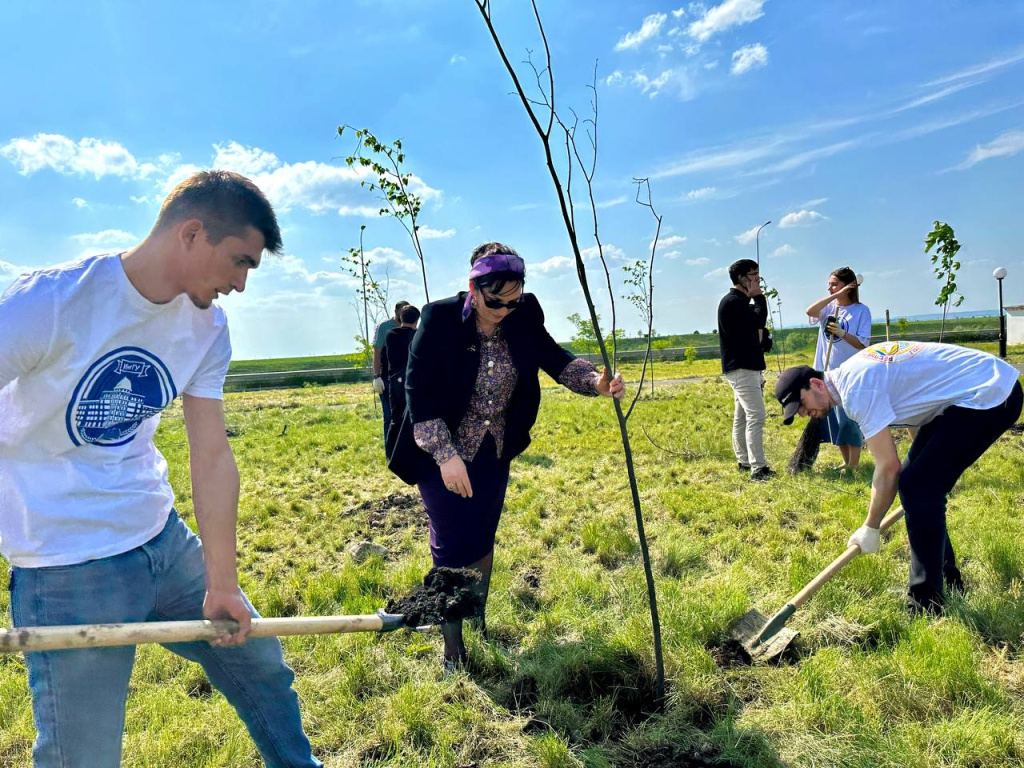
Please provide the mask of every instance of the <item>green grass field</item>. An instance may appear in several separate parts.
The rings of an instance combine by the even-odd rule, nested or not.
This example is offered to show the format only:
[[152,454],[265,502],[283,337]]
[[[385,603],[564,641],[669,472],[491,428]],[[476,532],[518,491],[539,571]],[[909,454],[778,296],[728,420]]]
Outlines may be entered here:
[[[496,570],[488,617],[493,645],[470,633],[471,672],[443,678],[437,634],[349,635],[285,640],[315,750],[329,766],[521,767],[718,765],[747,766],[1007,766],[1024,762],[1024,666],[1019,659],[1024,629],[1023,435],[1006,435],[962,480],[950,502],[950,525],[970,591],[940,620],[909,620],[902,607],[909,549],[901,523],[878,555],[859,557],[790,622],[801,633],[793,653],[778,664],[750,667],[727,639],[730,624],[753,606],[770,615],[840,551],[865,514],[871,459],[856,478],[831,471],[839,453],[824,450],[812,475],[753,484],[736,471],[729,443],[732,397],[726,382],[714,378],[657,387],[655,398],[640,401],[630,425],[657,578],[669,685],[667,703],[658,712],[652,694],[653,657],[646,595],[618,435],[610,404],[547,388],[532,447],[515,464],[496,551]],[[226,413],[242,477],[239,554],[242,584],[266,616],[369,613],[412,588],[430,566],[425,519],[415,494],[384,469],[379,425],[366,384],[228,395]],[[124,765],[250,768],[260,763],[244,729],[220,694],[212,693],[200,670],[157,647],[142,647],[128,704]],[[23,658],[3,655],[0,659],[0,766],[28,766],[33,732]],[[158,432],[184,519],[193,524],[181,410],[171,408]],[[768,458],[781,470],[800,430],[781,426],[775,404],[766,433]],[[355,566],[346,547],[363,539],[385,544],[390,554]]]

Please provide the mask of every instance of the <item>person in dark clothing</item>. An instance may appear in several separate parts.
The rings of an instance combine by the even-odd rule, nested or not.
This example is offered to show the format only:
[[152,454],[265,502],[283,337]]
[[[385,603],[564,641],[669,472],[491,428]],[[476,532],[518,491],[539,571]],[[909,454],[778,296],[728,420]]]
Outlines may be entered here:
[[421,314],[419,309],[411,305],[405,305],[398,314],[399,326],[387,332],[384,338],[384,344],[381,354],[381,376],[386,383],[386,391],[389,401],[391,418],[387,428],[401,420],[406,405],[405,388],[405,381],[409,347]]
[[758,264],[754,260],[742,259],[728,267],[733,287],[720,302],[718,310],[718,331],[723,375],[734,391],[733,448],[740,471],[749,471],[751,480],[762,481],[769,479],[775,475],[766,462],[763,446],[763,431],[766,415],[763,393],[766,349],[770,349],[770,336],[766,329],[768,314],[767,302],[761,290]]
[[[469,291],[427,305],[410,347],[406,383],[407,408],[388,438],[389,468],[406,483],[417,484],[429,518],[431,555],[435,566],[476,569],[482,577],[477,588],[481,603],[485,605],[492,567],[495,535],[507,488],[510,462],[527,448],[540,403],[539,369],[579,395],[623,397],[624,385],[620,375],[600,374],[592,364],[559,347],[544,327],[544,315],[535,296],[524,293],[525,263],[513,249],[498,242],[477,246],[471,258]],[[445,668],[454,669],[466,661],[461,621],[443,624]],[[485,632],[483,613],[478,621]]]

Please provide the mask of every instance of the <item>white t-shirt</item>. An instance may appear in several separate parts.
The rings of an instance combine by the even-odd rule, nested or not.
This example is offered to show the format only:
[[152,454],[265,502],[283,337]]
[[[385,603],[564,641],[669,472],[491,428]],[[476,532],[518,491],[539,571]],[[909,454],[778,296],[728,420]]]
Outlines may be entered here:
[[952,406],[984,411],[1002,404],[1010,394],[1020,374],[1013,366],[988,353],[949,344],[903,341],[878,343],[856,354],[840,367],[825,373],[826,379],[837,391],[847,414],[858,423],[867,440],[890,426],[922,426]]
[[30,567],[68,565],[122,553],[146,542],[161,530],[174,503],[165,460],[152,442],[161,411],[180,393],[219,400],[231,352],[226,318],[219,306],[200,311],[184,294],[163,305],[152,304],[131,286],[118,255],[104,255],[25,275],[0,295],[0,552],[13,566]]
[[[825,330],[826,321],[831,315],[836,315],[840,326],[844,331],[857,338],[865,345],[870,344],[871,330],[871,315],[868,307],[860,303],[843,306],[838,305],[837,301],[833,300],[821,310],[818,318],[809,318],[811,325],[820,324],[813,368],[820,371],[824,369],[830,335]],[[834,336],[828,368],[833,370],[852,357],[859,351],[839,336]]]

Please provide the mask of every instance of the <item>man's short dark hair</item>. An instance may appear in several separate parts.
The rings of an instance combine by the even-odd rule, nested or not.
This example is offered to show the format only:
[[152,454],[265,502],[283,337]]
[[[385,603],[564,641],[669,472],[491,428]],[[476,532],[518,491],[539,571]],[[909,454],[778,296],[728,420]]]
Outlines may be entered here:
[[756,261],[748,259],[740,259],[729,266],[728,270],[731,281],[733,285],[738,285],[741,279],[745,277],[751,272],[760,268]]
[[394,318],[399,319],[402,308],[410,305],[408,301],[402,300],[396,303],[394,309]]
[[238,173],[220,170],[198,172],[179,183],[165,199],[154,227],[154,232],[191,218],[202,221],[210,243],[215,246],[228,236],[243,236],[248,226],[263,234],[265,251],[274,254],[280,253],[283,244],[280,229],[271,204],[263,193],[252,181]]
[[406,306],[402,307],[399,314],[399,318],[402,324],[414,324],[418,322],[421,315],[420,311],[417,307],[407,304]]

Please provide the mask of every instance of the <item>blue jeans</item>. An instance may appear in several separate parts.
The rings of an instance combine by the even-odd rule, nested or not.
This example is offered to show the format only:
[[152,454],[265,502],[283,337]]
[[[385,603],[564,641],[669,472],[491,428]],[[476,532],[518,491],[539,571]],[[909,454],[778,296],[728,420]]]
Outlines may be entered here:
[[[173,510],[163,530],[146,544],[122,554],[70,566],[12,569],[10,582],[12,619],[14,627],[201,619],[205,591],[205,576],[200,542]],[[126,701],[135,652],[134,646],[27,653],[26,657],[37,738],[32,752],[36,768],[115,768],[120,765]],[[301,727],[298,698],[291,686],[295,675],[284,661],[280,642],[275,638],[250,639],[241,647],[216,648],[205,642],[166,644],[166,649],[202,665],[212,685],[222,692],[241,717],[268,767],[275,768],[321,768]]]

